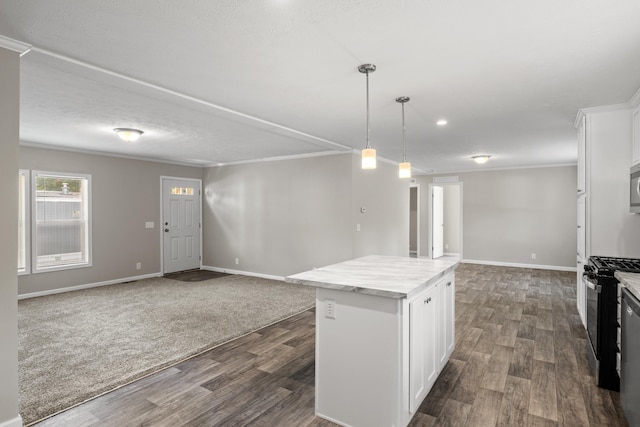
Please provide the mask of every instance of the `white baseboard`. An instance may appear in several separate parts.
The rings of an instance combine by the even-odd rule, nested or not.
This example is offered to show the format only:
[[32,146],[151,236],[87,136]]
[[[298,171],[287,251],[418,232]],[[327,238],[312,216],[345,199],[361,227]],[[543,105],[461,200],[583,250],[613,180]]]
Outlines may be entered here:
[[218,267],[208,266],[204,266],[200,267],[204,270],[214,271],[223,273],[243,275],[247,276],[263,278],[273,280],[284,281],[286,277],[282,276],[269,275],[245,271],[228,269]]
[[523,268],[539,269],[546,270],[577,272],[577,267],[556,266],[552,265],[546,265],[530,264],[520,263],[500,262],[496,261],[474,260],[464,259],[459,262],[464,263],[479,264],[486,265],[501,266]]
[[3,422],[0,422],[0,427],[22,427],[23,425],[22,419],[20,415],[18,415],[14,418]]
[[[117,279],[75,286],[74,286],[49,290],[18,295],[18,300],[49,295],[66,292],[79,290],[122,283],[158,277],[162,276],[161,272],[156,273]],[[1,424],[0,427],[4,427]]]
[[461,254],[457,253],[452,253],[444,252],[443,255],[446,256],[458,256]]

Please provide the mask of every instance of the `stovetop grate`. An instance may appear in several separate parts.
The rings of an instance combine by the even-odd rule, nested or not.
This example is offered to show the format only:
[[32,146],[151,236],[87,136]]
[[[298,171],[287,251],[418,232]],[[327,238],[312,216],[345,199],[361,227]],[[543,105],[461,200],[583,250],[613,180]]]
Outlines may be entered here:
[[607,257],[593,256],[592,259],[594,264],[598,270],[611,270],[633,272],[640,272],[640,259],[622,258]]

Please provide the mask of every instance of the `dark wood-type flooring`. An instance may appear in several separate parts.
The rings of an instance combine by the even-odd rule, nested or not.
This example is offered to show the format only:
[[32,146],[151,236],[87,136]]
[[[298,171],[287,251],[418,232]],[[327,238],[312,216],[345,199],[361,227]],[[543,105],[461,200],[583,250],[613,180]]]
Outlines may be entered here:
[[[619,402],[619,394],[596,387],[586,359],[586,335],[576,310],[575,273],[462,264],[456,273],[456,350],[410,425],[417,426],[627,426]],[[42,422],[36,426],[306,426],[318,427],[335,425],[314,416],[314,310],[309,311],[236,340],[69,410]]]

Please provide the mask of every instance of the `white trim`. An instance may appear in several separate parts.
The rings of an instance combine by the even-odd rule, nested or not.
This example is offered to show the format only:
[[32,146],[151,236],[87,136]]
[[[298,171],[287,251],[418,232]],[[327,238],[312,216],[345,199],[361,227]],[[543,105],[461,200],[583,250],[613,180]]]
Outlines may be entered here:
[[[552,164],[540,165],[532,165],[522,166],[490,168],[474,169],[457,170],[445,171],[434,171],[422,174],[420,176],[447,175],[451,174],[472,173],[495,171],[515,170],[532,169],[537,169],[559,167],[577,166],[577,161],[573,163]],[[439,182],[435,184],[447,184]]]
[[4,48],[12,51],[17,52],[22,56],[31,50],[32,46],[26,43],[13,39],[0,35],[0,48]]
[[18,414],[17,416],[9,420],[0,423],[0,427],[22,427],[23,425],[23,421],[20,415]]
[[152,89],[189,101],[202,105],[264,125],[312,140],[304,142],[316,143],[319,142],[324,144],[343,149],[351,150],[353,148],[319,137],[279,124],[228,108],[188,95],[182,93],[159,85],[150,83],[142,80],[104,68],[48,50],[37,47],[32,47],[32,51],[48,56],[95,71]]
[[464,263],[485,265],[500,266],[522,268],[526,268],[558,271],[577,272],[577,267],[556,266],[552,265],[542,265],[534,264],[516,263],[495,261],[477,260],[473,260],[463,259],[459,262]]
[[452,253],[444,252],[443,256],[449,256],[458,257],[461,255],[458,253]]
[[253,277],[255,277],[273,280],[284,281],[286,276],[280,276],[251,272],[238,270],[228,269],[218,267],[208,266],[203,265],[201,268],[204,270],[212,271],[231,274],[235,274]]
[[110,285],[118,284],[152,278],[161,277],[163,276],[160,272],[154,273],[117,279],[74,286],[49,290],[18,295],[18,300],[55,294],[79,290]]
[[22,208],[24,209],[24,228],[25,238],[24,247],[25,267],[23,271],[18,270],[18,276],[22,276],[31,274],[31,208],[30,210],[31,202],[31,175],[29,170],[25,169],[19,169],[19,175],[24,176],[24,199]]
[[413,180],[410,184],[409,188],[416,188],[416,208],[417,206],[416,213],[416,251],[411,251],[410,249],[410,254],[415,253],[417,257],[420,256],[420,251],[421,247],[420,243],[421,237],[421,229],[420,220],[421,216],[420,199],[421,201],[420,192],[420,185]]
[[198,182],[198,193],[200,209],[199,216],[200,251],[199,256],[199,268],[202,269],[203,255],[203,190],[202,179],[196,178],[189,178],[168,176],[162,175],[160,178],[160,223],[161,227],[159,228],[160,236],[160,264],[162,273],[165,274],[164,263],[164,230],[165,226],[163,222],[164,220],[164,180],[176,180]]
[[256,163],[276,161],[287,160],[292,160],[306,158],[326,156],[345,154],[355,153],[355,150],[347,151],[339,151],[333,150],[331,151],[312,153],[291,155],[285,156],[281,156],[258,159],[247,160],[223,163],[215,163],[207,165],[207,167],[214,167],[227,166],[247,164]]
[[152,162],[156,163],[171,164],[183,166],[196,167],[204,168],[210,166],[210,164],[184,162],[167,159],[157,158],[151,158],[140,156],[129,155],[114,153],[71,147],[46,144],[29,141],[20,140],[20,146],[42,149],[76,153],[102,156],[132,160]]
[[[92,218],[93,214],[92,199],[92,175],[87,173],[76,173],[36,170],[31,170],[31,197],[30,201],[31,207],[31,243],[30,247],[31,251],[31,273],[35,274],[80,268],[92,267],[92,257],[93,253],[92,242]],[[84,242],[86,247],[86,262],[82,262],[74,264],[70,264],[59,266],[51,266],[38,268],[37,255],[37,245],[33,242],[37,240],[36,228],[37,216],[37,192],[36,188],[37,184],[37,175],[56,177],[75,179],[82,179],[86,180],[86,193],[82,200],[84,209],[86,228],[86,241]]]

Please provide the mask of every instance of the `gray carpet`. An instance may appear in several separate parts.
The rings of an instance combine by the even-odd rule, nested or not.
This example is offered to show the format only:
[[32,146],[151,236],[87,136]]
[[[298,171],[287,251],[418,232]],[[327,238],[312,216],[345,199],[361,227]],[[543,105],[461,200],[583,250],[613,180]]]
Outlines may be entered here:
[[19,301],[19,350],[20,412],[26,425],[33,422],[222,343],[312,307],[315,301],[315,289],[264,279],[233,275],[215,279],[191,283],[159,278],[47,296]]
[[220,272],[205,270],[190,270],[188,271],[166,274],[163,277],[174,280],[186,282],[194,282],[212,279],[227,276],[230,274]]

